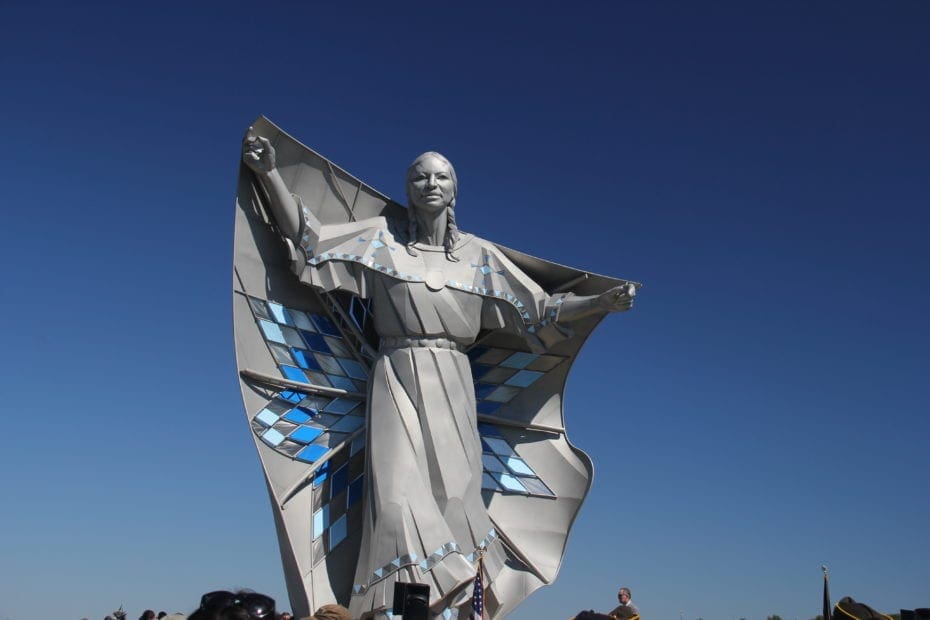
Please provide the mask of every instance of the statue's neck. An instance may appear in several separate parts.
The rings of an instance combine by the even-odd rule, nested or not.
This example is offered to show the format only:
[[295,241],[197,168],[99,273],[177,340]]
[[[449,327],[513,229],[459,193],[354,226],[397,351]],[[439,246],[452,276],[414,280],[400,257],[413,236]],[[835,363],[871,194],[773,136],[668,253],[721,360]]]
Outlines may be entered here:
[[417,222],[418,242],[429,245],[438,246],[442,245],[445,239],[448,222],[446,208],[435,212],[426,211],[425,209],[415,209],[415,215]]

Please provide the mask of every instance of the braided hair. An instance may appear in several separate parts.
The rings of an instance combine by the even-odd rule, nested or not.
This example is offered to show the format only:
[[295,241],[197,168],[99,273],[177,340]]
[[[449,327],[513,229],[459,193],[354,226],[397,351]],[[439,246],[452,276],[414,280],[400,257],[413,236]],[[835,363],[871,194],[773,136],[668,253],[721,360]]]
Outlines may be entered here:
[[413,205],[409,193],[409,182],[411,174],[416,166],[427,158],[432,157],[438,159],[447,166],[454,185],[453,197],[446,209],[447,222],[443,245],[448,261],[459,261],[452,251],[460,238],[455,215],[455,208],[458,186],[456,173],[451,163],[447,158],[435,151],[428,151],[417,157],[409,166],[407,172],[408,212],[408,240],[405,248],[412,257],[417,255],[414,246],[418,238],[418,227]]

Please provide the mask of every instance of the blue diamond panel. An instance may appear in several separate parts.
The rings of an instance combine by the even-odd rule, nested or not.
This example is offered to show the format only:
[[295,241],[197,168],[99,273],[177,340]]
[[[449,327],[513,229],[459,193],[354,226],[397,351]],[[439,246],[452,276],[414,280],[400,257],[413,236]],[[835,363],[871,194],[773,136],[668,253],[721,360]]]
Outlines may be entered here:
[[312,416],[318,413],[313,410],[304,410],[298,407],[288,412],[282,417],[288,421],[297,424],[303,424],[310,420]]
[[285,340],[280,328],[276,323],[263,319],[259,319],[259,324],[266,340],[284,344]]
[[332,524],[329,530],[329,548],[331,549],[338,545],[341,541],[345,539],[347,532],[347,519],[346,515],[343,515]]
[[526,353],[522,352],[516,352],[509,357],[500,365],[508,368],[523,369],[533,361],[539,357],[537,354]]
[[487,423],[479,423],[478,427],[483,449],[482,461],[484,470],[482,488],[492,491],[554,497],[554,493],[539,478],[533,469],[519,456],[514,448],[503,436],[495,425]]
[[358,392],[358,387],[355,382],[345,377],[336,375],[327,374],[326,376],[332,386],[349,392]]
[[321,537],[330,524],[329,521],[329,506],[323,506],[322,508],[316,511],[313,515],[312,528],[313,538],[315,539]]
[[325,447],[318,444],[312,444],[304,448],[297,454],[297,458],[302,461],[309,463],[313,463],[319,460],[328,451]]
[[321,334],[304,331],[302,335],[307,347],[308,347],[313,351],[325,353],[332,353],[324,337]]
[[303,400],[304,396],[297,392],[289,391],[285,391],[278,395],[281,398],[293,403],[299,403]]
[[314,479],[313,486],[316,488],[323,484],[329,477],[330,462],[328,461],[317,468],[314,474]]
[[321,333],[341,338],[341,333],[335,325],[331,322],[329,318],[322,315],[312,314],[311,318],[318,329]]
[[498,410],[501,407],[502,403],[489,401],[481,401],[477,403],[477,411],[479,414],[490,415],[494,415]]
[[293,327],[294,322],[286,308],[279,304],[274,302],[268,302],[268,306],[274,319],[278,323],[285,324]]
[[349,314],[359,331],[363,333],[368,322],[371,316],[371,304],[370,300],[364,300],[354,296],[350,300]]
[[293,358],[301,369],[308,370],[322,371],[322,368],[314,356],[308,351],[296,348],[292,348],[290,352]]
[[287,365],[281,365],[280,367],[282,372],[287,379],[298,382],[307,382],[307,375],[299,368]]
[[299,443],[308,444],[315,440],[323,433],[322,429],[309,426],[300,426],[292,432],[289,436],[290,439]]
[[349,484],[348,477],[348,465],[344,465],[332,475],[331,482],[331,496],[334,497],[338,495],[347,489]]

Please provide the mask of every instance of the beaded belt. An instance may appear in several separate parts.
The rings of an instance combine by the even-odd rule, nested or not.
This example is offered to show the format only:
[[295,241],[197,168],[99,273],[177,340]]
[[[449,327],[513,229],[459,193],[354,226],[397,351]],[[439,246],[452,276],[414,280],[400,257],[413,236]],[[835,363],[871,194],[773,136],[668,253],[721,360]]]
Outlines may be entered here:
[[465,347],[454,341],[446,338],[438,337],[426,337],[422,338],[402,337],[382,337],[380,343],[380,349],[421,348],[434,348],[449,349],[459,351],[464,351]]

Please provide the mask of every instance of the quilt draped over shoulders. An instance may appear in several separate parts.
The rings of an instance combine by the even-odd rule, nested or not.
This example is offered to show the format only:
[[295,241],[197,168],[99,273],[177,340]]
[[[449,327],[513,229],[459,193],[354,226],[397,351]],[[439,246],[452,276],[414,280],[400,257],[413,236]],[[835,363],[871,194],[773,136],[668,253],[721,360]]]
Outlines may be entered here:
[[[388,296],[399,302],[398,286],[414,299],[428,295],[434,299],[428,306],[436,305],[441,299],[459,301],[452,306],[462,305],[462,293],[484,299],[480,306],[480,329],[505,329],[524,338],[533,350],[541,351],[570,334],[570,329],[556,324],[560,307],[571,293],[550,296],[531,278],[521,270],[494,244],[464,232],[453,250],[455,260],[448,260],[442,247],[414,244],[413,256],[395,233],[395,226],[382,216],[340,224],[321,225],[299,199],[302,221],[299,247],[292,244],[292,268],[304,283],[325,291],[342,290],[367,300]],[[378,333],[383,336],[443,335],[466,345],[473,341],[478,332],[471,326],[460,326],[449,334],[450,326],[442,319],[424,311],[419,328],[412,333],[386,333],[381,329],[390,329],[379,320]],[[412,303],[422,311],[423,304]]]

